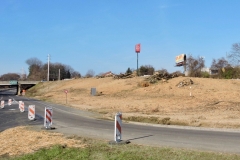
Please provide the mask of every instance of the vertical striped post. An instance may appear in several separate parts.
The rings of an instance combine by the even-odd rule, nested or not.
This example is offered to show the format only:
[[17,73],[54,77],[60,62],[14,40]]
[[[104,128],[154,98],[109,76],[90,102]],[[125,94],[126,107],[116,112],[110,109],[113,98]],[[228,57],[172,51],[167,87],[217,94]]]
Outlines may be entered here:
[[4,107],[4,101],[2,99],[1,104],[1,109],[5,108]]
[[117,113],[115,116],[115,128],[114,139],[116,142],[120,142],[122,138],[122,128],[121,130],[122,126],[122,113]]
[[21,109],[20,110],[21,106],[22,101],[19,101],[19,106],[20,112],[21,110]]
[[12,103],[12,99],[9,99],[8,102],[9,107]]
[[24,102],[23,101],[19,101],[19,106],[20,112],[24,112]]
[[52,117],[53,109],[49,107],[45,107],[45,112],[44,121],[44,125],[46,128],[50,128],[50,127],[52,124]]
[[35,118],[35,105],[29,105],[28,110],[28,116],[29,120],[34,120]]

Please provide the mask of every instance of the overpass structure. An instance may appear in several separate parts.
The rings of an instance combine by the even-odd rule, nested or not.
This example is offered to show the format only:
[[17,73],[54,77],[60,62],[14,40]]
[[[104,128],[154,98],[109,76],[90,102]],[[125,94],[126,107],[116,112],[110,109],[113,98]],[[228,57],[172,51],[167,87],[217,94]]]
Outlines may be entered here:
[[23,89],[24,90],[25,90],[32,87],[33,86],[39,83],[41,81],[20,81],[12,80],[10,81],[0,81],[0,86],[16,86],[17,88],[17,94],[20,95]]

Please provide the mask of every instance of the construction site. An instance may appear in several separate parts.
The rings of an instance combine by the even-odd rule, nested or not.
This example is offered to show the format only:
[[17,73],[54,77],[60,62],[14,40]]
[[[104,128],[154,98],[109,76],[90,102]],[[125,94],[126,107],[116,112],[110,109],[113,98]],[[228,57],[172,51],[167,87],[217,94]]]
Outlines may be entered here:
[[[122,112],[124,120],[168,125],[177,125],[201,127],[222,128],[240,128],[240,118],[239,116],[240,108],[238,99],[240,82],[238,79],[219,79],[186,77],[173,74],[163,73],[158,73],[151,76],[143,76],[139,77],[133,74],[124,74],[108,76],[100,78],[83,78],[64,81],[47,82],[43,82],[31,89],[27,91],[26,95],[38,99],[55,103],[61,104],[79,109],[101,114],[103,119],[113,119],[115,113]],[[68,99],[66,105],[66,95],[65,90],[68,90]],[[94,95],[90,93],[93,87],[96,92]]]

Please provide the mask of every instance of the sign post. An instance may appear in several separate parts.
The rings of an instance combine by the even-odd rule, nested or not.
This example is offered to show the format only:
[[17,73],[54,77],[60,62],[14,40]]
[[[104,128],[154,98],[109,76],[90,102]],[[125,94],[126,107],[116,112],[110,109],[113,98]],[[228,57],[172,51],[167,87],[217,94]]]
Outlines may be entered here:
[[138,53],[140,53],[140,49],[141,47],[140,43],[138,44],[136,44],[135,47],[135,51],[137,54],[137,76],[139,76],[138,71]]

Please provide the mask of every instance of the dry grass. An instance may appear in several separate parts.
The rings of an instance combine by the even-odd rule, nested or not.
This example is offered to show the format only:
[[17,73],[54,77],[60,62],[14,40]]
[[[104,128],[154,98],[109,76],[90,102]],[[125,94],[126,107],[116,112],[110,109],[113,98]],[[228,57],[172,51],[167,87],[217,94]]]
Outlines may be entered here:
[[[177,84],[187,78],[184,77],[180,77],[169,80],[163,83],[160,80],[158,83],[150,84],[142,77],[138,77],[127,79],[114,80],[112,77],[96,79],[96,78],[79,79],[67,81],[49,82],[45,82],[39,85],[37,92],[33,97],[46,100],[60,104],[65,104],[65,93],[63,92],[66,88],[69,91],[68,96],[68,105],[73,106],[80,109],[96,111],[103,114],[108,118],[120,111],[126,119],[129,117],[143,117],[147,115],[151,117],[156,117],[160,119],[168,116],[172,122],[182,122],[179,124],[184,124],[192,126],[199,126],[221,128],[240,128],[240,103],[239,99],[240,93],[240,80],[211,79],[203,78],[190,78],[195,82],[191,86],[178,87]],[[99,94],[100,92],[102,96],[90,96],[90,90],[94,86]],[[27,91],[27,95],[32,90],[36,91],[34,88]]]
[[13,156],[18,155],[22,155],[28,153],[32,153],[42,148],[46,148],[57,144],[61,145],[65,147],[83,147],[85,146],[80,140],[70,139],[63,137],[63,135],[59,133],[51,133],[44,131],[40,131],[40,132],[27,129],[27,127],[19,126],[21,127],[17,127],[9,129],[8,129],[2,132],[0,132],[0,141],[1,143],[0,156],[6,155]]

